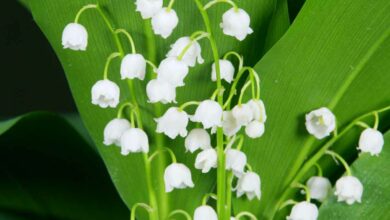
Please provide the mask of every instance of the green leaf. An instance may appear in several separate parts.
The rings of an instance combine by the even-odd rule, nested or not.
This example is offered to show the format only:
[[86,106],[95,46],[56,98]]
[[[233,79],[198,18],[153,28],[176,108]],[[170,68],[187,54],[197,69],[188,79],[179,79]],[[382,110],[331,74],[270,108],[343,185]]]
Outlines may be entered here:
[[333,195],[321,206],[320,211],[319,219],[332,219],[336,220],[340,219],[351,219],[362,220],[366,219],[377,220],[387,219],[390,214],[390,204],[388,201],[390,197],[390,170],[388,169],[390,166],[390,132],[387,132],[384,137],[385,139],[385,144],[382,152],[378,157],[367,154],[363,154],[353,163],[351,167],[353,175],[357,177],[362,183],[364,187],[364,191],[362,199],[362,203],[358,204],[348,205],[344,203],[337,202],[337,197]]
[[[129,208],[137,202],[148,202],[148,194],[145,181],[145,174],[142,157],[138,155],[121,156],[118,148],[103,146],[103,129],[107,122],[116,116],[116,110],[101,109],[91,104],[90,89],[96,81],[102,78],[104,64],[108,55],[116,50],[115,44],[109,31],[96,11],[90,11],[82,15],[81,22],[88,30],[90,38],[87,52],[76,52],[62,49],[61,42],[61,33],[66,24],[72,22],[78,10],[91,1],[83,0],[59,0],[54,2],[50,0],[31,0],[26,2],[36,21],[47,37],[57,54],[65,70],[72,92],[81,115],[106,164],[114,182],[123,199]],[[252,65],[256,63],[268,48],[272,46],[288,27],[288,19],[279,19],[288,17],[286,10],[280,10],[276,0],[270,1],[246,1],[238,2],[239,6],[245,9],[251,16],[251,25],[255,32],[242,43],[230,37],[224,36],[219,27],[221,20],[222,13],[228,9],[227,5],[214,6],[209,11],[221,55],[230,50],[236,50],[244,55],[246,64]],[[204,29],[201,17],[193,1],[176,1],[174,8],[180,19],[179,25],[172,36],[165,40],[159,37],[153,38],[146,34],[150,32],[148,23],[142,20],[139,14],[135,12],[134,2],[126,0],[108,1],[97,1],[109,15],[117,27],[124,28],[132,34],[135,40],[137,49],[152,60],[156,57],[149,51],[155,51],[157,60],[161,60],[169,50],[169,46],[179,37],[189,35],[195,31]],[[153,164],[154,176],[154,187],[159,196],[160,210],[165,217],[167,211],[179,208],[192,212],[195,207],[199,205],[204,194],[213,190],[215,182],[215,172],[202,176],[198,170],[192,170],[193,178],[196,188],[176,191],[166,196],[162,179],[164,166],[168,159],[162,159]],[[161,106],[147,105],[145,90],[146,82],[135,81],[135,93],[143,111],[143,121],[152,143],[152,151],[161,146],[167,146],[173,149],[177,155],[178,161],[183,162],[193,169],[194,155],[184,154],[183,140],[175,141],[170,141],[160,135],[155,134],[155,123],[152,119],[162,115]],[[211,96],[216,84],[210,82],[210,77],[212,57],[209,44],[202,40],[203,55],[206,60],[205,64],[192,69],[186,80],[186,87],[177,90],[177,99],[179,103],[190,100],[202,100]],[[108,77],[120,84],[122,95],[122,101],[129,100],[130,94],[128,84],[119,79],[119,63],[116,59]],[[275,32],[270,24],[271,19],[277,28]],[[267,33],[272,31],[272,37],[267,38]],[[126,47],[126,51],[130,50],[124,38]]]
[[90,145],[68,122],[58,115],[40,112],[41,113],[31,113],[0,123],[0,219],[9,219],[106,219],[110,218],[119,219],[129,219],[128,211],[117,194],[100,158]]
[[[370,2],[363,0],[355,0],[339,1],[335,0],[323,1],[310,0],[306,2],[302,10],[288,31],[282,38],[265,56],[255,67],[262,77],[262,98],[266,104],[268,116],[265,135],[260,140],[246,140],[244,150],[247,154],[249,162],[257,173],[261,174],[263,195],[261,202],[253,201],[249,204],[243,199],[236,200],[236,211],[247,210],[254,212],[262,219],[273,219],[281,195],[286,189],[304,161],[322,142],[310,137],[304,127],[304,114],[319,107],[326,106],[333,110],[341,127],[354,118],[364,113],[389,105],[390,101],[390,76],[389,72],[390,46],[389,32],[390,22],[390,2],[385,0]],[[356,135],[342,142],[345,146],[349,146],[349,150],[355,152]],[[279,215],[280,219],[284,219],[286,215]],[[382,122],[389,124],[389,120]]]

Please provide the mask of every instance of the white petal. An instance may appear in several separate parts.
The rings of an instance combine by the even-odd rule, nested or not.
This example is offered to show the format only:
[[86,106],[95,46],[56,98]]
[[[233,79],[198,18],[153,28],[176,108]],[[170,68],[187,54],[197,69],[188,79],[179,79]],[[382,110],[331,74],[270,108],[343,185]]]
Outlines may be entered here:
[[166,38],[170,36],[177,25],[179,20],[177,15],[175,11],[172,9],[169,11],[167,11],[167,8],[161,8],[152,18],[152,27],[156,35],[160,35],[161,37]]
[[105,108],[109,107],[114,108],[119,104],[120,93],[120,89],[119,88],[115,83],[109,80],[101,80],[97,82],[96,82],[92,88],[91,92],[92,98],[92,104],[100,106],[101,108]]
[[88,33],[84,26],[80,24],[76,23],[70,23],[64,28],[62,36],[62,44],[64,49],[68,48],[74,50],[78,50],[85,51],[88,43]]

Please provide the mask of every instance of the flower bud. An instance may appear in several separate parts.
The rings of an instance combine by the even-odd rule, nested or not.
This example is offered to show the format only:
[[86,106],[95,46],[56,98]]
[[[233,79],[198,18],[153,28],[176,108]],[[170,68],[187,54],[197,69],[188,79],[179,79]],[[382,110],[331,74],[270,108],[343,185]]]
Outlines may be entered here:
[[92,88],[91,92],[92,98],[92,104],[100,106],[101,108],[105,108],[109,107],[114,108],[119,104],[120,92],[118,85],[113,82],[109,80],[101,80],[97,82],[96,82]]
[[187,50],[182,58],[182,60],[187,66],[194,67],[197,61],[201,65],[204,61],[201,55],[201,48],[200,44],[196,41],[192,41],[189,37],[185,36],[187,37],[182,37],[177,40],[172,46],[171,44],[171,50],[168,52],[167,57],[169,57],[178,58],[187,46],[191,43],[191,45]]
[[316,220],[318,217],[318,208],[313,204],[309,202],[304,201],[294,205],[289,216],[288,215],[287,220]]
[[204,150],[205,149],[211,148],[211,140],[210,136],[205,129],[196,128],[192,130],[191,130],[187,136],[185,140],[185,146],[186,150],[191,152],[192,153],[199,149],[199,148]]
[[195,115],[192,116],[191,119],[194,122],[198,122],[202,123],[203,127],[206,129],[211,128],[215,126],[221,126],[222,122],[222,116],[223,112],[222,108],[216,101],[210,100],[205,100],[200,103],[196,110]]
[[336,124],[336,120],[334,115],[328,108],[322,107],[307,114],[306,117],[306,128],[310,134],[314,135],[317,139],[322,139],[330,135],[331,132],[335,130]]
[[182,138],[183,137],[187,136],[187,130],[186,128],[188,124],[189,119],[187,113],[184,111],[180,111],[179,108],[175,107],[170,107],[165,113],[163,116],[155,120],[157,123],[157,127],[156,132],[159,133],[163,133],[172,139],[175,139],[179,134]]
[[116,118],[112,120],[105,126],[104,131],[104,141],[103,143],[108,146],[109,145],[114,144],[118,146],[120,146],[120,140],[123,133],[127,130],[131,128],[131,126],[128,120]]
[[328,196],[330,192],[332,187],[330,182],[328,178],[317,176],[313,176],[308,180],[306,184],[310,192],[311,199],[315,199],[321,202],[323,202]]
[[363,152],[369,153],[373,156],[376,155],[377,157],[382,150],[384,143],[384,139],[382,133],[379,131],[371,128],[367,128],[362,132],[360,136],[358,149],[362,151]]
[[216,168],[217,166],[217,153],[215,149],[211,148],[204,150],[197,155],[195,163],[195,168],[198,169],[202,170],[202,173],[207,173],[209,172],[211,168]]
[[346,176],[342,177],[336,181],[336,185],[335,195],[338,196],[338,202],[340,202],[344,201],[349,205],[350,205],[356,202],[361,202],[361,198],[363,193],[363,186],[359,179],[353,176]]
[[218,218],[217,214],[213,208],[207,205],[203,205],[197,208],[196,209],[194,213],[194,217],[193,220],[218,220]]
[[254,139],[257,138],[261,137],[264,133],[265,129],[264,123],[257,121],[256,120],[251,122],[246,126],[245,131],[248,136],[249,137]]
[[146,71],[146,61],[142,55],[140,54],[127,54],[123,59],[121,63],[121,69],[120,71],[121,75],[121,79],[132,79],[137,78],[141,80],[144,80]]
[[266,112],[264,104],[262,100],[252,99],[247,103],[251,109],[255,120],[256,120],[262,123],[265,123],[267,118]]
[[126,130],[121,137],[121,154],[123,155],[127,155],[130,153],[136,153],[140,152],[147,153],[149,152],[149,143],[148,138],[146,134],[142,129],[136,128],[131,128],[127,130]]
[[148,83],[146,89],[148,98],[150,103],[155,103],[160,102],[164,104],[175,102],[176,96],[176,91],[174,87],[170,84],[167,82],[155,79],[148,81]]
[[164,59],[160,64],[157,70],[157,78],[158,80],[167,82],[172,85],[170,86],[177,87],[184,86],[184,79],[187,75],[189,71],[189,69],[187,65],[182,61],[178,60],[178,59],[173,57],[169,57],[169,58]]
[[183,164],[177,163],[172,163],[172,164],[168,166],[165,170],[164,174],[165,190],[166,192],[170,192],[174,189],[182,189],[190,187],[190,188],[194,187],[194,184],[192,180],[190,169]]
[[136,0],[135,5],[136,3],[136,11],[140,12],[143,19],[147,19],[152,17],[153,16],[159,11],[162,9],[163,4],[163,0]]
[[233,117],[236,119],[237,124],[242,126],[243,125],[245,126],[249,124],[253,119],[254,118],[252,110],[248,104],[243,104],[239,105],[236,105],[232,110]]
[[152,22],[151,20],[153,30],[156,35],[162,35],[160,36],[166,39],[170,36],[177,25],[179,20],[177,15],[175,11],[173,9],[167,10],[167,8],[161,8],[152,18]]
[[64,49],[70,48],[69,49],[77,51],[78,50],[85,51],[88,43],[88,33],[84,26],[80,24],[76,23],[69,23],[64,29],[62,35],[62,44]]
[[241,126],[241,125],[238,124],[232,113],[232,111],[224,111],[223,114],[223,118],[222,123],[223,131],[226,136],[230,137],[234,135],[240,130]]
[[[219,59],[220,71],[220,76],[222,80],[223,78],[226,82],[230,83],[233,81],[235,69],[232,63],[228,60],[221,59],[220,61]],[[217,80],[217,76],[215,63],[213,63],[212,66],[212,81],[216,81]]]
[[242,152],[238,150],[234,149],[227,149],[225,155],[226,153],[226,170],[231,170],[234,174],[235,176],[240,177],[244,173],[244,169],[246,165],[247,161],[247,159],[246,155]]
[[261,184],[259,175],[253,172],[246,172],[238,179],[237,190],[237,197],[240,197],[245,194],[249,200],[251,200],[256,197],[256,198],[260,200],[261,194]]
[[223,30],[224,35],[232,36],[241,41],[245,39],[247,35],[253,33],[253,31],[250,27],[250,18],[248,14],[242,9],[237,9],[232,8],[224,13],[222,18],[222,22],[220,25]]

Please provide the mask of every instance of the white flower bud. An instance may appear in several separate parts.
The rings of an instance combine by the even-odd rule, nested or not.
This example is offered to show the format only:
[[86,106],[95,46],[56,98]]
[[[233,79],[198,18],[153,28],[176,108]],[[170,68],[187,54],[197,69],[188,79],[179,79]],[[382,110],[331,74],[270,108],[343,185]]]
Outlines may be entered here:
[[76,23],[69,23],[64,29],[62,35],[62,44],[64,49],[68,48],[72,50],[78,50],[85,51],[87,47],[88,41],[88,33],[84,26],[80,24]]
[[194,217],[193,220],[218,220],[218,218],[217,214],[213,208],[207,205],[203,205],[197,208],[196,209],[194,213]]
[[[234,77],[235,69],[232,63],[228,60],[221,59],[220,61],[219,59],[220,71],[220,76],[222,80],[223,78],[226,82],[230,83],[232,82]],[[216,81],[217,80],[217,76],[215,63],[213,63],[212,66],[212,81]]]
[[164,38],[168,38],[176,27],[179,21],[178,17],[175,11],[172,9],[168,11],[167,8],[161,8],[152,18],[152,27],[156,35],[160,35]]
[[127,54],[123,59],[121,63],[121,70],[120,68],[121,79],[132,79],[137,78],[141,80],[144,80],[146,71],[146,61],[142,55],[140,54]]
[[328,196],[330,192],[332,187],[330,182],[328,178],[317,176],[313,176],[308,180],[306,184],[310,192],[311,199],[315,199],[321,202],[323,202]]
[[92,98],[92,104],[100,106],[101,108],[105,108],[109,107],[114,108],[119,104],[120,93],[120,89],[117,84],[109,80],[101,80],[97,82],[96,82],[92,88],[91,92]]
[[252,121],[246,126],[245,131],[248,136],[249,137],[254,139],[257,138],[261,137],[264,133],[265,132],[265,128],[264,123],[262,123],[258,121]]
[[187,136],[187,130],[186,128],[188,124],[189,118],[189,117],[185,111],[180,111],[179,108],[175,107],[170,107],[161,118],[155,119],[157,123],[157,127],[156,132],[159,133],[163,133],[172,139],[175,139],[179,134],[182,138],[183,137]]
[[158,80],[167,82],[173,86],[173,87],[177,87],[184,86],[184,79],[187,75],[189,71],[188,65],[184,63],[185,62],[179,60],[176,58],[172,57],[168,57],[161,62],[157,70],[157,78]]
[[192,180],[191,173],[189,168],[183,164],[179,163],[172,163],[172,164],[168,166],[165,170],[164,174],[165,190],[166,192],[170,192],[174,189],[182,189],[190,187],[190,188],[194,187],[194,184]]
[[260,200],[261,194],[261,183],[259,175],[253,172],[246,172],[238,179],[237,188],[237,197],[240,197],[245,194],[249,200],[251,200],[256,197],[256,198]]
[[336,124],[336,120],[334,114],[327,108],[323,107],[316,110],[312,111],[306,115],[306,128],[310,134],[314,135],[317,139],[322,139],[330,135],[331,132],[335,130]]
[[210,171],[211,168],[216,168],[217,166],[217,153],[215,149],[211,148],[204,150],[197,155],[195,163],[195,168],[198,169],[202,170],[202,173],[206,173]]
[[246,155],[242,152],[238,150],[234,149],[227,149],[225,153],[226,157],[226,170],[230,170],[233,172],[236,177],[240,177],[243,175],[245,167],[247,163],[247,159]]
[[[200,44],[196,41],[192,41],[191,45],[185,53],[183,57],[182,56],[182,61],[187,65],[191,67],[194,67],[197,61],[201,65],[204,61],[201,55],[201,48]],[[184,50],[191,42],[191,41],[190,37],[181,37],[172,45],[171,46],[171,50],[168,52],[167,57],[171,57],[178,58]]]
[[143,19],[147,19],[150,18],[155,15],[158,11],[162,9],[163,4],[163,0],[136,0],[135,5],[136,3],[136,11],[140,12]]
[[222,18],[222,22],[220,25],[223,30],[224,34],[227,35],[232,36],[241,41],[245,39],[247,35],[253,33],[253,31],[250,27],[250,18],[248,14],[242,9],[237,10],[233,8],[224,13]]
[[146,134],[142,129],[136,128],[131,128],[127,130],[126,130],[121,137],[121,154],[123,155],[127,155],[130,153],[136,153],[140,152],[147,153],[149,152],[149,143],[148,138]]
[[376,155],[377,157],[382,150],[384,144],[384,140],[383,135],[380,131],[370,128],[367,128],[362,132],[360,136],[358,149],[362,151],[363,152],[369,153],[373,156]]
[[198,122],[202,123],[203,127],[206,129],[211,128],[215,126],[221,126],[222,122],[222,116],[223,112],[222,108],[216,101],[210,100],[205,100],[200,103],[196,110],[195,115],[192,116],[191,119],[194,122]]
[[131,128],[131,126],[128,120],[116,118],[112,120],[105,126],[104,131],[104,141],[103,143],[108,146],[109,145],[114,144],[118,146],[120,146],[120,142],[122,134],[127,130]]
[[234,135],[240,130],[241,126],[241,125],[238,124],[232,113],[232,111],[224,111],[223,114],[223,118],[222,123],[223,131],[226,136],[230,137]]
[[210,136],[206,130],[198,128],[194,128],[196,129],[191,130],[185,139],[185,146],[186,150],[191,152],[192,153],[199,149],[206,149],[211,148],[211,140]]
[[336,186],[335,195],[338,196],[338,202],[340,202],[344,201],[348,204],[350,205],[356,202],[361,202],[361,200],[363,192],[363,186],[361,182],[356,177],[352,176],[344,176],[337,180],[336,183],[335,188]]
[[289,216],[288,215],[287,220],[316,220],[318,217],[318,208],[313,204],[309,202],[304,201],[294,205]]
[[245,126],[249,124],[253,119],[254,117],[251,107],[247,104],[243,104],[239,105],[236,105],[232,110],[233,117],[235,118],[238,125]]
[[174,87],[170,84],[167,82],[155,79],[148,81],[148,83],[146,89],[148,98],[150,103],[155,103],[160,102],[164,104],[175,102],[176,96],[176,92],[175,87]]
[[265,123],[267,118],[265,107],[263,101],[261,100],[252,99],[247,103],[250,107],[252,110],[253,115],[255,120],[256,120],[262,123]]

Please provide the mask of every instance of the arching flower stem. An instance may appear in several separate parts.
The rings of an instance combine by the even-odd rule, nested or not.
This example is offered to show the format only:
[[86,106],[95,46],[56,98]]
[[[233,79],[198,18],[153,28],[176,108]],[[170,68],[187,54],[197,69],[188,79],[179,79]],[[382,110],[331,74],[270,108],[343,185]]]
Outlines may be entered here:
[[[135,113],[136,115],[135,109],[133,104],[129,102],[122,104],[119,109],[117,114],[117,118],[122,118],[123,116],[123,112],[126,107],[130,107],[130,112],[129,110],[130,116],[130,121],[133,128],[135,127]],[[137,119],[137,125],[141,124],[140,123]]]
[[150,213],[154,212],[154,209],[148,205],[144,203],[137,203],[133,205],[131,209],[131,216],[130,220],[136,220],[136,210],[138,207],[143,208],[148,212]]
[[215,90],[210,98],[211,100],[215,100],[218,96],[222,96],[225,90],[225,88],[223,87],[219,87],[221,88],[218,88]]
[[173,211],[169,214],[167,219],[170,219],[172,216],[181,214],[182,215],[188,220],[192,220],[192,218],[186,211],[182,210],[175,210]]
[[323,176],[323,172],[321,166],[317,163],[314,164],[314,165],[317,169],[317,175],[321,177]]
[[153,62],[149,60],[145,60],[148,65],[152,67],[153,72],[156,73],[157,71],[157,67]]
[[238,105],[241,105],[242,104],[242,100],[245,93],[245,92],[249,86],[253,85],[252,81],[249,81],[245,83],[241,90],[238,102]]
[[244,166],[246,167],[248,171],[252,172],[253,170],[252,166],[248,163]]
[[217,200],[217,195],[213,193],[209,193],[205,195],[204,196],[202,199],[202,205],[206,205],[209,198],[213,198],[213,199]]
[[188,102],[187,102],[183,104],[179,107],[179,111],[182,111],[187,107],[195,105],[197,106],[201,103],[197,101],[190,101]]
[[225,150],[228,149],[232,148],[234,144],[237,140],[239,141],[236,148],[237,150],[241,150],[242,148],[242,146],[244,141],[244,137],[241,133],[240,135],[237,135],[233,136],[233,138],[229,140],[228,144],[227,145]]
[[224,59],[226,60],[229,56],[233,56],[237,57],[237,58],[239,61],[239,67],[238,71],[240,71],[243,67],[243,65],[244,61],[242,56],[236,52],[235,51],[231,51],[227,53],[226,53],[223,58]]
[[250,218],[252,220],[257,220],[257,217],[253,214],[249,212],[245,211],[241,212],[235,216],[235,219],[238,220],[242,218],[240,217],[245,217],[245,216]]
[[206,10],[213,6],[214,5],[218,4],[219,3],[225,3],[230,4],[235,10],[239,10],[238,9],[237,5],[232,1],[230,0],[214,0],[209,2],[202,8],[205,10]]
[[376,130],[378,129],[379,123],[379,117],[378,112],[374,112],[374,118],[375,120],[373,128]]
[[106,61],[104,69],[103,77],[106,81],[108,78],[108,72],[111,61],[116,58],[121,56],[121,54],[117,52],[115,53],[110,54]]
[[281,210],[286,207],[291,205],[295,205],[299,203],[298,202],[294,200],[290,199],[286,201],[282,203],[282,204],[279,208],[278,210]]
[[175,0],[170,0],[170,1],[166,9],[168,12],[171,10],[175,2]]
[[348,176],[352,176],[352,173],[350,168],[348,164],[342,156],[333,151],[328,150],[324,153],[331,156],[332,156],[335,161],[337,162],[337,160],[341,162],[341,163],[344,167]]
[[295,183],[292,187],[296,188],[300,188],[304,190],[306,195],[306,201],[309,202],[310,202],[311,197],[309,188],[307,186],[300,183]]
[[77,23],[79,22],[80,17],[82,14],[83,13],[87,10],[90,9],[95,9],[99,6],[95,4],[89,4],[84,6],[78,11],[78,12],[75,18],[74,22]]
[[[193,43],[198,41],[204,38],[209,37],[209,33],[205,32],[196,32],[190,37],[191,40],[184,48],[179,55],[177,59],[180,60],[182,60],[187,51],[188,51],[193,44]],[[194,36],[194,34],[197,34],[197,35]],[[199,36],[198,34],[199,33]]]
[[158,155],[162,153],[166,153],[165,152],[169,154],[171,158],[172,163],[177,163],[177,161],[176,157],[174,153],[170,148],[164,147],[157,150],[148,158],[149,162],[152,162],[154,158]]
[[116,29],[115,32],[117,35],[121,33],[125,35],[128,39],[131,46],[131,50],[133,54],[136,54],[136,49],[134,41],[131,35],[124,29]]

